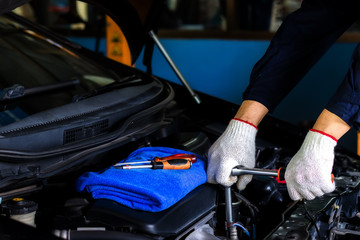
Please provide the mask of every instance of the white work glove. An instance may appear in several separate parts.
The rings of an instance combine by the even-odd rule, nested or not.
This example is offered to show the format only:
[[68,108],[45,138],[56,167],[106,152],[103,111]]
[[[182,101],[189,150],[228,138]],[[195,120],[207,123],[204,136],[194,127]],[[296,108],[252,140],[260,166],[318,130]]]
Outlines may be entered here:
[[322,132],[315,130],[309,130],[300,149],[293,157],[286,168],[285,179],[290,197],[294,200],[298,200],[305,199],[310,200],[335,190],[335,184],[332,180],[331,176],[334,159],[334,149],[337,143],[336,139]]
[[255,141],[257,129],[254,125],[237,119],[232,119],[226,129],[211,147],[208,153],[208,160],[207,177],[209,183],[218,183],[225,186],[230,186],[237,181],[237,186],[239,190],[243,190],[252,179],[252,175],[236,176],[231,176],[231,171],[235,166],[240,165],[251,168],[255,167]]

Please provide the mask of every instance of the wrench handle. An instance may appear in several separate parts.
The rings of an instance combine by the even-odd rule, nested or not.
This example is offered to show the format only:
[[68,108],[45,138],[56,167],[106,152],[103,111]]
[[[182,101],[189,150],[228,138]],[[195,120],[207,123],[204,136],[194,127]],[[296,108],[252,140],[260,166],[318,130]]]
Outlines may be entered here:
[[[250,175],[254,175],[271,176],[276,177],[277,181],[280,183],[286,183],[285,180],[285,172],[286,168],[280,168],[276,170],[267,169],[251,168],[247,168],[239,166],[233,168],[231,173],[233,176]],[[334,182],[334,176],[335,175],[331,174],[331,181]]]

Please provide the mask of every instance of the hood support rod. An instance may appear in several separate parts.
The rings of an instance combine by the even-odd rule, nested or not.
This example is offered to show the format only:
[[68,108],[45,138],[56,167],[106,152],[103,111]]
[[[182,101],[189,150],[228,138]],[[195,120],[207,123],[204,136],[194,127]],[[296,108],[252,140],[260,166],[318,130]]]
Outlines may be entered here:
[[152,38],[156,45],[175,73],[185,87],[192,96],[197,104],[200,104],[201,102],[200,98],[199,97],[193,90],[189,85],[188,83],[179,70],[169,55],[166,50],[161,43],[156,35],[153,30],[150,30],[149,33],[150,37]]

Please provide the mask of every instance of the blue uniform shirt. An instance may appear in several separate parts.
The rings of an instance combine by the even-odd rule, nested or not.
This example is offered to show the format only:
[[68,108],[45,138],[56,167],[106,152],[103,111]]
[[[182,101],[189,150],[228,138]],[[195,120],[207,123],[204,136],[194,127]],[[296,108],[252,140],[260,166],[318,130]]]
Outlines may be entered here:
[[[254,100],[259,102],[266,106],[271,113],[283,99],[344,32],[355,22],[360,18],[360,0],[303,0],[301,7],[286,18],[274,36],[264,56],[257,62],[252,71],[250,78],[250,83],[243,95],[243,100]],[[360,46],[358,45],[355,50],[352,59],[352,63],[346,76],[336,93],[330,100],[326,107],[326,109],[340,117],[352,127],[360,128],[360,81],[360,72]]]

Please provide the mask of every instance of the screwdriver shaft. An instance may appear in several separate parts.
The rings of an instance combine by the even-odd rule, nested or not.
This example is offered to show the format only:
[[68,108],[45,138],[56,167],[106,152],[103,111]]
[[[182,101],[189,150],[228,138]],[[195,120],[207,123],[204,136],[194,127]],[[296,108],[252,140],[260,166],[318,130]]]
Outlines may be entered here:
[[139,161],[137,162],[127,162],[117,163],[114,165],[112,166],[117,167],[118,167],[126,165],[130,165],[131,163],[131,165],[138,164],[144,164],[151,163],[151,161]]
[[153,166],[149,164],[147,165],[143,164],[145,165],[126,165],[120,166],[117,168],[126,169],[149,169],[153,168]]

